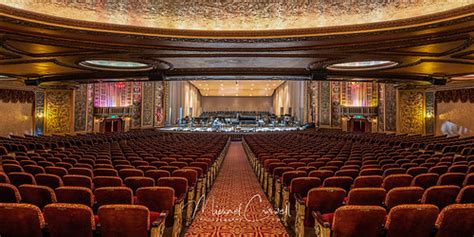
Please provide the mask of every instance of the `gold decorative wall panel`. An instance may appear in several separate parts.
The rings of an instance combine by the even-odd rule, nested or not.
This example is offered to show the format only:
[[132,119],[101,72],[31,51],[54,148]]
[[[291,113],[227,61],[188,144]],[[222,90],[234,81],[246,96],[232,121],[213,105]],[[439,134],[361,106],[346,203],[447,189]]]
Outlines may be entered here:
[[399,126],[399,133],[405,134],[424,134],[424,123],[425,119],[424,112],[424,91],[418,90],[399,90]]
[[45,134],[55,134],[68,133],[72,131],[73,100],[72,97],[73,95],[72,90],[46,90],[45,93]]

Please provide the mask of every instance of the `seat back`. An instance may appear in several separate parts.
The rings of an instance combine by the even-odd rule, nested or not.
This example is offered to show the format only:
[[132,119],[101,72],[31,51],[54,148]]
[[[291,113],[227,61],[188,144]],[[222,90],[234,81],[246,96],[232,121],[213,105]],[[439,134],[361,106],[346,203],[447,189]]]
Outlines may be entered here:
[[188,188],[188,186],[187,179],[180,177],[163,177],[158,180],[156,186],[166,187],[170,187],[173,188],[175,192],[175,196],[179,198],[180,197],[184,197],[187,192]]
[[66,236],[71,237],[92,237],[96,226],[93,213],[91,208],[84,205],[76,204],[56,203],[45,206],[44,211],[44,217],[48,226],[48,230],[51,237],[62,237]]
[[313,211],[321,213],[321,214],[332,213],[339,207],[342,206],[346,192],[344,189],[335,187],[323,187],[321,188],[314,188],[309,191],[306,201],[306,206],[307,208],[305,218],[305,226],[314,226],[314,220],[311,214]]
[[311,171],[308,175],[310,177],[316,177],[323,181],[327,178],[333,176],[334,172],[333,172],[329,170],[313,170],[315,171]]
[[36,184],[36,182],[34,177],[32,174],[24,172],[9,172],[8,174],[10,182],[10,183],[18,187],[21,185],[26,184]]
[[298,195],[302,198],[303,198],[307,197],[308,193],[311,189],[316,188],[321,186],[321,181],[319,178],[315,177],[298,177],[291,180],[290,191],[291,195],[289,196]]
[[180,169],[173,171],[172,176],[175,177],[182,177],[187,179],[189,188],[190,187],[194,187],[196,185],[198,177],[198,173],[197,171],[192,169],[188,169],[184,168],[185,169]]
[[135,194],[135,192],[138,188],[145,187],[150,187],[155,185],[155,181],[151,178],[147,177],[126,177],[124,181],[125,185],[131,189]]
[[0,183],[10,183],[10,181],[7,174],[2,172],[0,172]]
[[94,188],[97,189],[97,188],[106,187],[119,187],[123,186],[123,182],[121,178],[120,177],[104,176],[95,176],[93,179]]
[[137,169],[133,169],[125,168],[127,169],[123,169],[119,170],[119,176],[124,180],[128,177],[137,177],[144,176],[144,172],[141,170]]
[[82,204],[91,208],[93,208],[92,207],[94,203],[94,199],[92,191],[90,189],[82,187],[60,187],[55,190],[56,198],[57,196],[57,201],[61,203]]
[[159,178],[164,177],[170,177],[171,175],[171,174],[169,171],[165,170],[156,169],[158,170],[149,170],[145,172],[145,177],[149,177],[154,179],[156,184]]
[[52,174],[36,174],[35,177],[36,183],[39,185],[47,186],[53,189],[60,187],[64,185],[62,180],[59,176]]
[[46,173],[53,174],[57,175],[62,178],[63,176],[68,174],[68,171],[64,168],[62,167],[48,166],[46,167],[45,168]]
[[93,176],[93,171],[90,169],[88,168],[74,167],[68,170],[68,174],[73,175],[81,175],[86,176],[92,178]]
[[334,222],[332,227],[332,231],[333,237],[353,237],[357,236],[372,237],[379,237],[381,229],[386,213],[385,209],[381,207],[375,206],[344,206],[339,208],[335,211],[334,218]]
[[406,205],[400,205],[395,207],[390,210],[385,226],[387,233],[387,237],[397,237],[401,236],[412,237],[429,237],[434,229],[436,219],[440,210],[436,206],[427,204],[408,204]]
[[348,195],[348,200],[347,204],[350,205],[367,205],[382,206],[385,199],[386,193],[385,189],[381,188],[353,188],[355,189],[351,189]]
[[456,198],[460,190],[461,189],[457,186],[453,185],[444,185],[442,186],[435,186],[431,187],[426,190],[425,191],[421,200],[423,204],[431,204],[435,205],[440,209],[442,209],[447,206],[451,204],[455,204]]
[[42,230],[45,226],[45,222],[41,211],[38,207],[30,204],[8,203],[0,203],[0,236],[25,237],[42,237]]
[[56,203],[57,201],[54,191],[50,188],[46,186],[24,184],[19,187],[19,191],[20,193],[22,198],[22,202],[31,204],[35,205],[41,209],[48,204],[52,203]]
[[292,179],[300,177],[306,177],[306,175],[307,175],[305,171],[291,170],[293,171],[287,171],[283,173],[281,177],[282,185],[285,186],[290,186]]
[[323,187],[336,187],[344,189],[347,193],[349,191],[353,182],[353,180],[351,177],[345,176],[339,176],[337,177],[330,177],[325,179],[323,183]]
[[424,189],[428,189],[430,187],[435,186],[439,177],[439,175],[435,173],[426,173],[424,174],[420,174],[415,177],[414,178],[412,181],[411,186],[416,186],[420,187]]
[[386,204],[387,210],[389,210],[394,207],[398,205],[405,204],[420,204],[424,191],[421,187],[397,187],[399,188],[394,188],[388,192],[384,203]]
[[133,193],[131,189],[127,187],[100,187],[102,188],[97,188],[94,192],[94,194],[97,204],[98,207],[105,205],[116,204],[133,204]]
[[460,191],[456,199],[456,203],[460,204],[473,203],[474,203],[474,185],[469,185],[464,187],[460,190]]
[[98,215],[100,220],[101,228],[101,237],[114,237],[118,236],[127,237],[148,237],[149,223],[149,211],[146,207],[139,205],[105,205],[100,207],[98,211]]
[[[466,176],[463,182],[463,186],[472,185],[474,185],[474,170],[473,168],[473,172],[466,175]],[[474,168],[474,164],[473,166],[470,166]]]
[[111,176],[115,177],[119,175],[118,174],[117,170],[109,168],[96,168],[98,169],[94,169],[93,174],[94,172],[94,176]]
[[137,204],[145,206],[151,211],[156,212],[167,212],[168,214],[166,221],[166,226],[172,226],[174,218],[173,211],[175,197],[175,193],[173,188],[169,187],[144,187],[138,189],[136,193],[137,199]]
[[410,186],[411,183],[413,178],[411,175],[405,174],[393,174],[384,178],[384,180],[382,184],[382,186],[387,192],[394,188],[399,187],[405,187]]
[[446,207],[442,210],[437,219],[436,224],[439,228],[437,232],[436,237],[466,236],[467,237],[472,236],[474,232],[474,204],[454,204]]
[[377,188],[382,186],[383,180],[382,176],[378,175],[369,175],[365,176],[358,176],[357,179],[356,177],[352,186],[354,188],[363,188],[370,187]]
[[438,180],[437,185],[455,185],[461,187],[463,183],[465,176],[465,174],[463,173],[459,173],[449,172],[441,175]]
[[21,201],[21,197],[20,193],[16,187],[14,185],[6,183],[0,183],[0,203],[18,203]]
[[74,186],[83,187],[91,189],[93,189],[93,185],[92,180],[90,177],[82,175],[65,175],[63,178],[64,187],[65,186]]

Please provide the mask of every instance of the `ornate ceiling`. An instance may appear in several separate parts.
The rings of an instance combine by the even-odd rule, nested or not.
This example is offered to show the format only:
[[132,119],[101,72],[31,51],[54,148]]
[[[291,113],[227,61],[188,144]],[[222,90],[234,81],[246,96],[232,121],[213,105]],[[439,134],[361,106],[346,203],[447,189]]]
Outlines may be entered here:
[[191,81],[192,84],[198,88],[202,96],[269,96],[273,95],[275,89],[285,81],[277,80],[197,80],[195,81]]
[[327,27],[357,24],[363,24],[412,18],[444,11],[466,6],[473,3],[473,0],[424,0],[408,1],[404,0],[390,1],[328,0],[247,0],[241,1],[227,0],[133,0],[71,1],[49,1],[24,0],[20,1],[7,1],[3,4],[20,9],[57,17],[95,22],[144,27],[175,29],[220,31],[225,30],[270,30]]
[[[110,12],[120,14],[131,14],[127,4],[109,4],[122,1],[92,1],[100,4],[105,12],[93,10],[100,6],[81,7],[85,11],[95,12],[97,19],[86,17],[86,13],[78,19],[97,20],[93,22],[74,19],[76,13],[64,13],[81,4],[64,7],[61,1],[4,1],[0,6],[0,75],[7,75],[30,83],[69,85],[116,78],[160,79],[164,77],[174,80],[253,80],[283,80],[287,79],[348,80],[354,78],[393,83],[426,84],[433,82],[439,83],[450,77],[463,78],[455,80],[473,81],[471,77],[460,77],[469,74],[474,74],[474,1],[330,1],[325,2],[334,12],[335,18],[319,16],[327,21],[314,21],[312,25],[303,20],[294,21],[278,14],[276,1],[245,1],[241,4],[229,4],[235,1],[193,1],[188,5],[175,1],[153,1],[168,7],[165,12],[176,12],[168,15],[176,18],[168,23],[195,22],[189,26],[166,26],[161,24],[162,18],[155,19],[135,16],[135,20],[120,22],[109,20]],[[219,26],[239,31],[205,28],[213,14],[192,21],[178,20],[190,9],[215,9],[215,3],[225,7],[215,11],[244,12],[245,20],[260,24],[252,19],[260,12],[260,17],[269,20],[262,27],[230,23],[240,18],[217,14]],[[153,71],[103,70],[81,64],[85,60],[103,60],[130,61],[151,65]],[[384,67],[366,71],[333,71],[325,69],[329,65],[346,62],[371,60],[392,61],[398,64],[388,69]],[[288,16],[313,16],[320,1],[295,1],[282,2]],[[55,2],[43,6],[51,10],[40,10],[51,15],[38,14],[24,9],[43,9],[34,2]],[[371,7],[339,11],[333,9],[347,9],[346,2],[351,2],[355,6],[366,4]],[[148,11],[156,15],[161,15],[156,8],[139,7],[132,11]],[[354,20],[341,20],[357,16],[366,22]],[[256,4],[260,6],[250,13],[245,12]],[[440,12],[435,6],[447,6],[445,11]],[[302,4],[295,13],[293,3]],[[143,26],[157,26],[163,28],[152,28]],[[4,4],[20,4],[12,7]],[[150,19],[150,25],[142,24]],[[116,25],[107,23],[118,23],[127,25]],[[224,18],[229,20],[228,27]],[[323,14],[334,14],[328,11]]]

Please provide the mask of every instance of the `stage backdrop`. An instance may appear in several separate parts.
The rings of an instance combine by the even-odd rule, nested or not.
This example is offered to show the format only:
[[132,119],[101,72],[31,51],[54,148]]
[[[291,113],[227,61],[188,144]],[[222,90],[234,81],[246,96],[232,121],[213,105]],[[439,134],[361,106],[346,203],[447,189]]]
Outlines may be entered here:
[[0,132],[0,136],[7,136],[10,134],[16,135],[33,134],[33,120],[32,103],[25,103],[15,102],[17,103],[9,102],[7,103],[0,101],[0,114],[1,121]]
[[202,96],[202,111],[237,111],[266,111],[271,112],[273,104],[271,96],[265,97],[236,97],[215,96],[217,97],[209,96]]

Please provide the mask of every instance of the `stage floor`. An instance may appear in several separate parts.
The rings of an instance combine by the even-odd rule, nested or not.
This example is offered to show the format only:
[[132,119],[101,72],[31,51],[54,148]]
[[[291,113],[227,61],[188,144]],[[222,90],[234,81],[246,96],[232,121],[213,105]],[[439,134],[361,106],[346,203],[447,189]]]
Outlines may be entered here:
[[300,131],[306,129],[303,127],[222,127],[221,129],[217,130],[210,127],[191,127],[193,128],[187,127],[167,127],[159,129],[162,131],[172,131],[195,132],[213,132],[236,133],[244,133],[267,132],[274,132],[295,131]]

